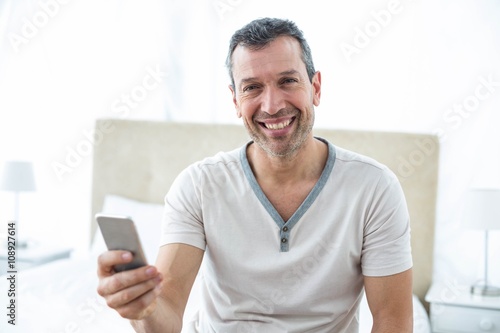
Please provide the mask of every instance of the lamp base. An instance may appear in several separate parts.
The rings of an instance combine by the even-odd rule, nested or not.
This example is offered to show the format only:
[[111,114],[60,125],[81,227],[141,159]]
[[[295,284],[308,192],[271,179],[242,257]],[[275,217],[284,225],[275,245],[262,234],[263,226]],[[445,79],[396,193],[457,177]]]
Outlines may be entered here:
[[29,245],[29,241],[27,240],[18,240],[16,246],[19,249],[24,249],[28,247]]
[[0,242],[0,247],[3,249],[7,249],[9,245],[14,246],[15,246],[16,249],[25,249],[31,246],[31,242],[32,243],[29,239],[25,240],[25,239],[18,240],[17,239],[15,243],[11,242],[8,242],[7,239],[1,239]]
[[500,288],[494,286],[488,285],[474,285],[472,286],[471,287],[471,294],[475,295],[484,296],[500,296]]

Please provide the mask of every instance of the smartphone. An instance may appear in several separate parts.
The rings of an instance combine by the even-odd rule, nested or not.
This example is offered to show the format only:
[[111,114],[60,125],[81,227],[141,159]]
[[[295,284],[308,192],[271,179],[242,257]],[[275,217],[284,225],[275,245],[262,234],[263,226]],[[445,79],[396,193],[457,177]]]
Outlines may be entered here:
[[140,239],[133,221],[130,217],[100,214],[96,214],[96,219],[108,250],[125,250],[131,252],[133,255],[133,259],[130,263],[117,265],[114,267],[115,271],[119,272],[133,269],[147,265],[147,261],[144,254],[141,244]]

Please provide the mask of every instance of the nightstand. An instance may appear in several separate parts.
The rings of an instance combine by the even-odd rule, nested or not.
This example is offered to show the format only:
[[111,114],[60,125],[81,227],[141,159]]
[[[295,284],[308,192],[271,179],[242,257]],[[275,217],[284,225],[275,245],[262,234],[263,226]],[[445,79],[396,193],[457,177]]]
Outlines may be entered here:
[[51,262],[60,259],[69,258],[72,249],[64,247],[58,247],[49,245],[45,246],[42,244],[36,244],[21,248],[16,248],[14,269],[8,267],[8,257],[6,248],[1,248],[0,259],[0,274],[4,274],[8,271],[13,270],[19,272],[26,269]]
[[448,332],[459,333],[479,333],[483,332],[500,333],[500,297],[488,296],[478,296],[470,294],[470,286],[461,286],[449,281],[445,283],[434,283],[429,290],[425,298],[430,304],[430,315],[432,332],[437,333],[444,333]]

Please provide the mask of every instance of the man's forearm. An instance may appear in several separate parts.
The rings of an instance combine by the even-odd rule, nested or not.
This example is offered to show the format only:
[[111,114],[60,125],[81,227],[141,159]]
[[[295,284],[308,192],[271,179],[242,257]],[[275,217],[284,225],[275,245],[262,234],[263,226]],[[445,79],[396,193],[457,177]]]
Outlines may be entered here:
[[141,320],[130,320],[131,325],[137,333],[179,333],[182,328],[182,315],[176,314],[169,305],[164,302],[158,302],[158,303],[153,313]]
[[413,333],[413,319],[411,315],[408,317],[403,318],[385,319],[387,320],[382,319],[378,319],[374,318],[373,325],[371,333],[391,333],[395,332],[402,333]]

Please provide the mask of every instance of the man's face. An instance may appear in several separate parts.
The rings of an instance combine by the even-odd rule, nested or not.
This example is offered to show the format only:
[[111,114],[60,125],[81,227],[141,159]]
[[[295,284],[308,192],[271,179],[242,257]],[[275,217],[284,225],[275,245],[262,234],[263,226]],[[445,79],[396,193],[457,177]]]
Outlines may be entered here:
[[309,80],[304,62],[302,61],[300,44],[292,37],[279,37],[264,48],[259,50],[254,50],[241,46],[237,46],[232,56],[233,63],[234,89],[230,86],[238,117],[242,118],[251,138],[265,151],[272,156],[291,156],[312,134],[311,130],[314,122],[314,106],[319,106],[321,80],[319,71],[314,75],[312,84]]

